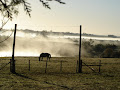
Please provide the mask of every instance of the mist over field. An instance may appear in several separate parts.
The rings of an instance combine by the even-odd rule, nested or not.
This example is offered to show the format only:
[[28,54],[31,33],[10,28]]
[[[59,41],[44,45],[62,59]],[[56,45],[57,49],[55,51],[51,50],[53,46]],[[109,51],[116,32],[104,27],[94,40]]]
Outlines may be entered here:
[[[47,35],[46,32],[42,32],[42,34],[41,34],[37,31],[28,30],[24,31],[18,30],[16,36],[15,54],[15,56],[39,56],[41,52],[42,53],[49,53],[54,57],[71,56],[69,57],[78,56],[79,54],[79,37],[73,36],[72,37],[68,36],[52,34],[51,35]],[[13,37],[13,33],[12,36],[8,39],[0,44],[0,56],[12,56],[12,51]],[[119,45],[120,43],[119,41],[117,41],[111,40],[113,41],[107,40],[95,40],[95,39],[91,41],[94,42],[93,45],[98,44],[112,44]],[[82,56],[87,56],[92,52],[87,52],[89,51],[87,50],[92,48],[88,47],[87,48],[82,45]],[[6,31],[6,32],[1,34],[0,37],[0,42],[8,37],[12,32],[10,31]],[[82,37],[82,43],[87,41],[91,40],[90,38],[86,37]]]
[[[16,37],[17,35],[16,39],[15,52],[15,56],[38,56],[41,54],[39,53],[45,52],[49,53],[53,56],[74,56],[78,54],[78,46],[73,42],[67,39],[61,38],[49,38],[42,35],[37,35],[35,34],[20,32],[21,31],[17,32]],[[2,43],[0,43],[0,56],[11,56],[12,54],[12,49],[13,37],[10,37],[9,39]],[[0,40],[4,40],[8,35],[6,32],[6,36],[4,35],[3,34],[0,38]]]

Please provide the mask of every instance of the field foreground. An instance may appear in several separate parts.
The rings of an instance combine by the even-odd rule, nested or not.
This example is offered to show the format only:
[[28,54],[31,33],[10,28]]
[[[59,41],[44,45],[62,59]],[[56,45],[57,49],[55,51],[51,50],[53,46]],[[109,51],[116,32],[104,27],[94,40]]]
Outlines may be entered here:
[[[6,65],[10,60],[10,57],[1,57],[0,60],[0,68],[2,68],[5,64],[6,66],[2,69],[0,71],[0,90],[20,90],[25,90],[29,89],[31,90],[33,89],[38,90],[42,89],[44,90],[48,89],[52,90],[61,89],[68,90],[66,89],[77,90],[120,90],[120,59],[114,58],[90,58],[82,58],[83,62],[90,65],[92,64],[97,65],[99,62],[100,59],[102,64],[101,68],[101,72],[99,73],[97,73],[99,68],[100,67],[94,66],[91,67],[96,71],[96,73],[90,70],[88,67],[84,66],[83,65],[82,71],[84,72],[80,73],[76,73],[77,62],[78,58],[76,57],[55,57],[51,58],[51,60],[47,62],[47,69],[46,66],[46,62],[45,58],[44,60],[39,62],[37,57],[17,57],[15,58],[16,62],[16,74],[12,74],[10,71],[10,64]],[[30,62],[30,66],[29,64]]]

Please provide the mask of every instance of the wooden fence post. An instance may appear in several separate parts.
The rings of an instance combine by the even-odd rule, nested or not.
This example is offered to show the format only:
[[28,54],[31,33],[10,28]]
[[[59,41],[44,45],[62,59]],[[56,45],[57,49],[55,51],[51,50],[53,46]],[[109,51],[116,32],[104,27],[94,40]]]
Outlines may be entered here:
[[30,59],[29,61],[29,72],[30,70]]
[[79,58],[78,69],[78,73],[82,73],[82,66],[81,53],[81,34],[82,28],[81,30],[82,26],[80,24],[80,34],[79,47]]
[[76,71],[77,74],[78,72],[78,61],[77,59]]
[[62,72],[62,60],[60,63],[60,72]]
[[46,60],[46,62],[45,73],[47,73],[47,61],[49,60]]
[[15,48],[15,44],[16,34],[17,24],[15,24],[14,37],[13,42],[13,46],[12,59],[10,61],[10,72],[15,73],[16,73],[15,70],[15,63],[14,56]]
[[101,70],[101,59],[99,62],[99,74]]

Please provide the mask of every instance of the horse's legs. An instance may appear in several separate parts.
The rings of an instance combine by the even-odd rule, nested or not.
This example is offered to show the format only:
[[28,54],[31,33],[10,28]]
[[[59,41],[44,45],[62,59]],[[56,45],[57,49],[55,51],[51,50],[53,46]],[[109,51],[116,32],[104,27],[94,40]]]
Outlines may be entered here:
[[50,58],[49,56],[49,60],[50,62]]
[[46,57],[48,58],[46,59],[50,61],[50,57]]

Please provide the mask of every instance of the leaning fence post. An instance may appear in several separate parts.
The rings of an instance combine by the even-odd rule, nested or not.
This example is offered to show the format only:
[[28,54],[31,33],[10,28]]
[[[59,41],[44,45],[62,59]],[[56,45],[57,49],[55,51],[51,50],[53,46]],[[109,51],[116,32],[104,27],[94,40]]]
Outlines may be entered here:
[[30,70],[30,59],[29,61],[29,72]]
[[14,37],[13,42],[13,46],[12,59],[9,61],[11,62],[10,65],[10,72],[15,73],[16,73],[15,70],[15,63],[14,56],[15,48],[15,44],[16,34],[17,24],[15,24]]
[[60,72],[62,72],[62,60],[60,63]]
[[99,60],[99,72],[100,74],[101,64],[101,60]]

